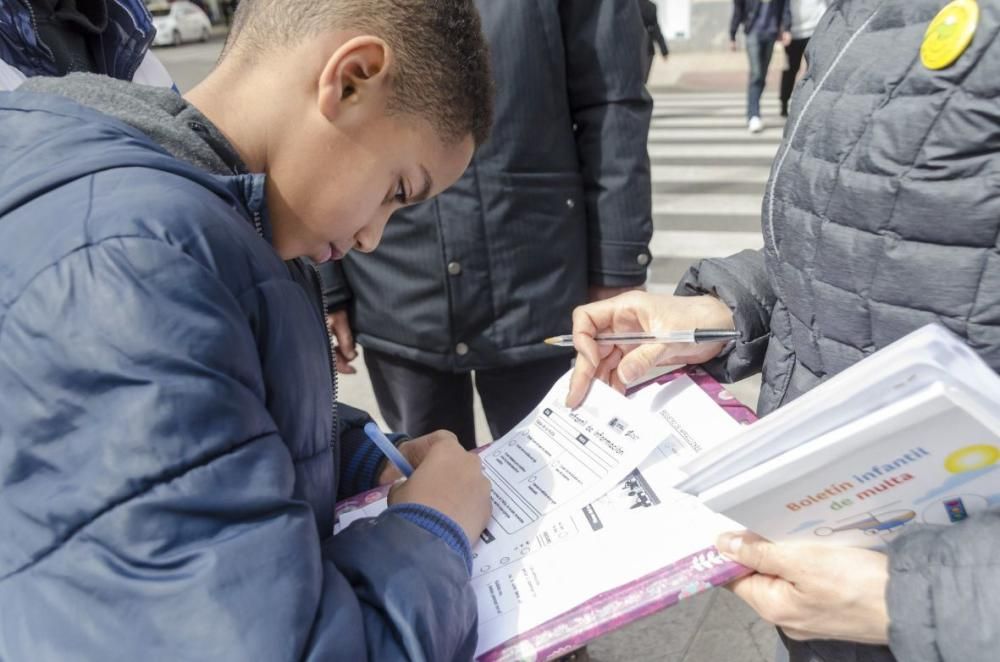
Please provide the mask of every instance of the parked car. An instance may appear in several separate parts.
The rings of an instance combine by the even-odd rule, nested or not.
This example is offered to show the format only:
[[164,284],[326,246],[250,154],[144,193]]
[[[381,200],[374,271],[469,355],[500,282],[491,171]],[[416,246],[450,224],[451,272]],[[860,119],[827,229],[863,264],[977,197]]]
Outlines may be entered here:
[[210,19],[203,10],[191,2],[181,0],[168,4],[153,5],[149,7],[157,33],[153,45],[171,45],[176,46],[188,41],[207,41],[211,36],[212,28]]

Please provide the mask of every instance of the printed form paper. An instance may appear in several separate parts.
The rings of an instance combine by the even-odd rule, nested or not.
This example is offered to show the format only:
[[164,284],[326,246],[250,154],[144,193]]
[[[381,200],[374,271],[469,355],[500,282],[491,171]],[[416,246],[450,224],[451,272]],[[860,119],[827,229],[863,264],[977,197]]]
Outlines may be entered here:
[[[518,548],[518,556],[502,559],[499,565],[479,564],[472,580],[478,601],[480,625],[477,655],[578,606],[593,597],[640,578],[713,544],[720,533],[744,528],[703,506],[697,499],[672,487],[687,476],[678,469],[684,462],[721,443],[740,430],[740,426],[687,376],[664,385],[647,387],[631,400],[659,418],[667,437],[641,465],[600,498],[581,508],[568,508],[546,519],[546,526],[538,532],[543,539]],[[704,562],[717,562],[717,556]]]
[[727,441],[742,430],[742,426],[722,410],[705,391],[698,387],[690,377],[682,376],[666,384],[649,386],[632,394],[629,398],[633,403],[654,414],[667,424],[669,437],[656,449],[667,458],[676,458],[670,461],[678,466]]
[[[564,405],[570,377],[568,372],[553,387],[533,412],[508,434],[486,447],[480,455],[484,473],[492,484],[492,518],[475,549],[474,574],[479,566],[516,555],[537,536],[545,539],[546,515],[564,507],[589,503],[611,489],[651,453],[666,436],[655,416],[629,401],[602,383],[595,383],[583,405],[572,411]],[[374,516],[387,506],[384,499],[341,516],[337,526],[342,528],[357,518]]]
[[[486,532],[474,547],[473,587],[477,595],[480,625],[478,655],[579,605],[590,598],[641,577],[713,544],[719,532],[741,527],[700,505],[694,498],[672,487],[685,477],[678,466],[731,436],[740,427],[687,377],[642,390],[630,400],[596,382],[585,404],[573,413],[562,405],[568,386],[568,376],[560,380],[531,415],[515,429],[482,452],[484,471],[493,484],[493,515]],[[385,499],[341,515],[336,530],[359,518],[375,516],[386,507]]]

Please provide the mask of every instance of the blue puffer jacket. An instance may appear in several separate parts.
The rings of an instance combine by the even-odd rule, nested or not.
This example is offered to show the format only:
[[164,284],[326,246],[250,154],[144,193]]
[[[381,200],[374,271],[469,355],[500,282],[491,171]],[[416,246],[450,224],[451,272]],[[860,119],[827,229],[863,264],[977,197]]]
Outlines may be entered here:
[[[215,177],[169,155],[136,129],[60,97],[3,92],[0,105],[0,660],[366,660],[470,658],[475,648],[476,611],[466,563],[430,510],[412,506],[395,507],[377,519],[362,520],[333,537],[333,505],[339,487],[374,469],[373,457],[347,422],[331,414],[333,384],[319,305],[268,245],[263,176]],[[352,464],[352,476],[341,475],[340,465]]]

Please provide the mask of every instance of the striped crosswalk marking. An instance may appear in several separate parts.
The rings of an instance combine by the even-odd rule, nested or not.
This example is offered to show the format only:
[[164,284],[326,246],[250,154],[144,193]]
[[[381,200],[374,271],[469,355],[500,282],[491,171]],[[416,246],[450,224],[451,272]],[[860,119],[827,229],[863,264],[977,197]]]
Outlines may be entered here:
[[750,134],[745,127],[745,94],[733,92],[685,92],[654,90],[654,112],[648,146],[652,166],[654,235],[651,245],[653,260],[650,266],[648,287],[651,291],[670,293],[689,266],[700,258],[730,255],[744,249],[761,248],[760,217],[761,203],[770,168],[780,143],[783,128],[776,99],[762,100],[763,117],[769,128],[758,134]]

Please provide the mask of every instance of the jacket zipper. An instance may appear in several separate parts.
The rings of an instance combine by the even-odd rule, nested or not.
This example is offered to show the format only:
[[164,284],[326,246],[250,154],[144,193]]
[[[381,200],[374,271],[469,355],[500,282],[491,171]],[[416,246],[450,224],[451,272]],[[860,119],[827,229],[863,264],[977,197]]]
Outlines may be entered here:
[[[330,373],[332,389],[331,410],[332,424],[331,435],[329,441],[329,445],[333,453],[337,453],[336,444],[339,421],[337,402],[338,383],[335,367],[335,360],[334,339],[325,322],[326,314],[319,273],[315,266],[310,265],[311,272],[313,277],[314,292],[318,303],[322,327],[327,340],[326,346],[327,352],[327,365]],[[335,457],[335,469],[339,463]]]
[[[327,363],[331,380],[332,393],[331,402],[331,414],[332,426],[328,443],[333,454],[337,453],[336,442],[338,435],[339,418],[337,404],[337,397],[338,385],[336,375],[334,359],[333,338],[328,329],[325,322],[326,313],[321,289],[317,285],[319,281],[319,276],[315,267],[310,266],[313,282],[313,288],[319,307],[321,323],[327,341],[326,345]],[[257,211],[253,211],[253,222],[255,230],[261,238],[265,238],[261,214]],[[338,463],[334,456],[335,470]]]
[[55,61],[54,55],[51,50],[41,39],[35,12],[30,2],[22,2],[21,4],[27,8],[35,38],[41,48],[46,54],[51,61]]
[[253,222],[255,230],[260,237],[266,241],[266,238],[264,233],[261,215],[258,211],[253,211]]

